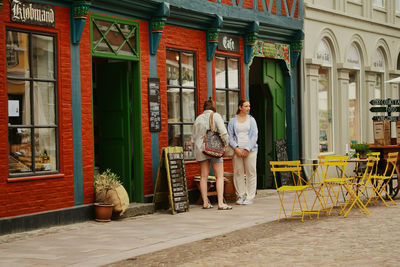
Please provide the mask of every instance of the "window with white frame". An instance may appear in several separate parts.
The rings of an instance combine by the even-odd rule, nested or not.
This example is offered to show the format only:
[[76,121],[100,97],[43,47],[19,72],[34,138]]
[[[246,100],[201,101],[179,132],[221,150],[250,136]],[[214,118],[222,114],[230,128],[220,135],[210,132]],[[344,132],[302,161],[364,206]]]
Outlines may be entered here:
[[373,6],[376,7],[384,8],[385,6],[385,0],[373,0]]
[[6,34],[8,114],[9,171],[10,177],[33,175],[40,175],[58,172],[58,141],[57,99],[56,50],[56,36],[42,33],[23,31],[15,29],[7,29]]
[[333,152],[333,127],[332,88],[331,83],[332,60],[332,56],[331,51],[328,44],[326,40],[322,40],[319,45],[317,52],[317,58],[323,62],[318,72],[318,104],[319,132],[319,143],[320,153]]
[[361,142],[361,128],[360,124],[361,120],[360,113],[360,96],[359,75],[359,71],[351,71],[349,74],[349,84],[348,99],[349,103],[348,110],[348,127],[349,141],[357,141],[357,143]]
[[400,13],[400,0],[395,0],[395,9],[396,13]]
[[352,69],[349,73],[348,99],[348,129],[349,141],[354,141],[361,142],[361,124],[360,101],[361,98],[360,93],[360,75],[361,61],[359,52],[354,42],[350,47],[348,52],[346,61]]
[[222,56],[217,55],[215,59],[215,76],[216,98],[217,112],[220,113],[226,123],[235,115],[237,108],[239,100],[240,94],[240,82],[239,59],[237,58]]
[[385,70],[385,60],[382,51],[378,48],[376,51],[375,57],[373,63],[373,65],[376,71],[377,71],[375,81],[374,94],[374,98],[376,99],[380,99],[385,97],[384,92],[383,82],[382,81],[384,76]]
[[167,86],[168,120],[168,146],[182,146],[184,149],[186,159],[193,158],[194,156],[191,143],[191,137],[193,129],[193,124],[195,120],[196,108],[196,83],[195,54],[194,52],[170,49],[167,49],[166,53],[167,75]]
[[330,68],[321,67],[318,72],[319,76],[318,81],[318,98],[319,120],[319,144],[321,153],[326,152],[333,152],[333,129],[332,106],[332,91],[330,86],[331,82],[330,73],[331,73]]

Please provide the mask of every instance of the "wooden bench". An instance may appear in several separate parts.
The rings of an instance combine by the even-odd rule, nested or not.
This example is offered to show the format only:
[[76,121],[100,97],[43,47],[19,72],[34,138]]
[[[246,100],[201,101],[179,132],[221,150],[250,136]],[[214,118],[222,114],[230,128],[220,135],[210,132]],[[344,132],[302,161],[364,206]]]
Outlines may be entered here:
[[[216,180],[215,176],[208,176],[207,187],[207,197],[213,196],[217,196],[216,185]],[[200,193],[200,176],[195,176],[194,179],[194,181]],[[201,192],[200,195],[197,201],[196,200],[196,204],[202,204],[202,201]],[[228,180],[228,179],[224,177],[224,183],[230,180]],[[224,200],[222,201],[226,202],[224,197]],[[209,190],[212,189],[212,191]]]

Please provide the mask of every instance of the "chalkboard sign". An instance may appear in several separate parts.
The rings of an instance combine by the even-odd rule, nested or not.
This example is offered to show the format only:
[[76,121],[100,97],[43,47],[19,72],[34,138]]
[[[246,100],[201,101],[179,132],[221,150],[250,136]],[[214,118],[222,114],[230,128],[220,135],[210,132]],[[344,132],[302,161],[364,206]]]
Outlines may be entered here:
[[161,116],[160,95],[160,79],[158,78],[148,78],[149,96],[149,115],[150,131],[153,132],[157,132],[161,131]]
[[184,212],[189,210],[189,203],[186,180],[183,149],[182,147],[167,147],[162,149],[162,153],[159,166],[155,188],[153,200],[156,209],[169,202],[170,207],[173,215],[177,212]]

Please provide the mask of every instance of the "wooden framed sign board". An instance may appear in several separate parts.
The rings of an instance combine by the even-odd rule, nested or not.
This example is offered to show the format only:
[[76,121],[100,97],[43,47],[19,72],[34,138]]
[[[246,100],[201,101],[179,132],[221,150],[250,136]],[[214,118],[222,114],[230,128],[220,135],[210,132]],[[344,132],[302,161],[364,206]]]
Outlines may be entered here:
[[156,209],[166,205],[169,201],[169,205],[171,208],[172,214],[176,214],[178,212],[184,212],[189,211],[189,202],[186,179],[184,160],[183,147],[164,147],[162,150],[154,192],[153,202]]

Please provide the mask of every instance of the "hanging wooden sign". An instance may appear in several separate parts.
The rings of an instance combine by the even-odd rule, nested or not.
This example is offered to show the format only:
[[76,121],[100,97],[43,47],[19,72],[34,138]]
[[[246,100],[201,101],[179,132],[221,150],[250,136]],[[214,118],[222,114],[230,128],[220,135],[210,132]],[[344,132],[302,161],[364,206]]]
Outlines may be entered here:
[[10,9],[10,17],[11,21],[15,22],[19,22],[21,23],[38,25],[50,27],[55,27],[55,10],[54,6],[50,5],[33,2],[21,0],[11,0],[10,3],[11,8]]
[[182,147],[164,147],[162,150],[154,192],[153,201],[156,209],[163,207],[169,202],[172,214],[176,214],[178,212],[184,212],[189,211],[189,201],[186,180],[183,149]]

